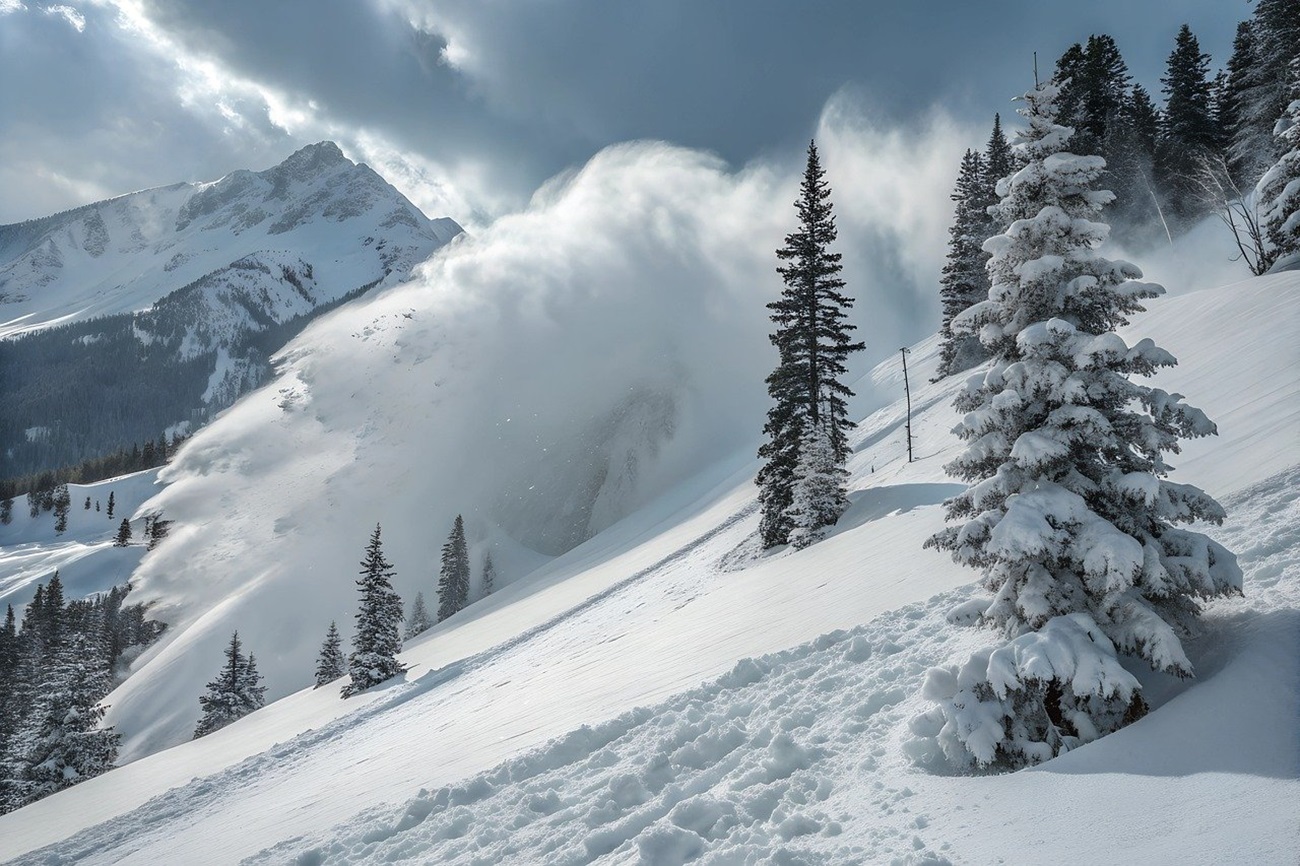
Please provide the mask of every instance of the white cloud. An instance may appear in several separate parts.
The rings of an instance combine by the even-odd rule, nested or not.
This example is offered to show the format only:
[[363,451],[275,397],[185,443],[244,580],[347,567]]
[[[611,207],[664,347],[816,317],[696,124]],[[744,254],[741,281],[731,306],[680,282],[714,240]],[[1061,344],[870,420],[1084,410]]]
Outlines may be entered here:
[[78,32],[84,32],[86,25],[86,20],[84,16],[80,11],[73,7],[65,5],[50,5],[43,8],[46,14],[61,17]]
[[0,0],[0,15],[6,15],[25,11],[29,8],[20,0]]

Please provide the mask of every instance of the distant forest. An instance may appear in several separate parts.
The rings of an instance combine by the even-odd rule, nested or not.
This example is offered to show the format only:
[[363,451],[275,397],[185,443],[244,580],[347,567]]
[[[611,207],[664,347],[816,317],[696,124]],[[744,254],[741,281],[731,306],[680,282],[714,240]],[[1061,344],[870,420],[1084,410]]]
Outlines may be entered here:
[[42,330],[0,343],[0,450],[0,479],[12,480],[100,458],[152,441],[180,422],[188,422],[191,430],[205,422],[210,415],[264,382],[271,372],[270,357],[316,317],[370,290],[376,280],[314,310],[279,323],[248,306],[262,330],[242,333],[225,351],[239,362],[239,374],[227,390],[203,400],[218,358],[216,347],[184,359],[180,351],[187,331],[193,327],[196,284],[175,291],[144,312],[101,317]]

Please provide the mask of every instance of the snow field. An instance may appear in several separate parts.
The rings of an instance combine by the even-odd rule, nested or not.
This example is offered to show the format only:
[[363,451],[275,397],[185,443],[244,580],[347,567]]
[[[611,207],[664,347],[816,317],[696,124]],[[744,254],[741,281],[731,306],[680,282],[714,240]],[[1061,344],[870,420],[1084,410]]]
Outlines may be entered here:
[[[1215,535],[1247,555],[1249,607],[1217,601],[1207,616],[1203,636],[1189,644],[1204,670],[1196,685],[1143,671],[1156,712],[1121,732],[1026,774],[969,779],[931,775],[906,761],[925,754],[924,746],[905,734],[926,669],[990,639],[982,629],[953,632],[946,615],[971,593],[965,588],[892,611],[857,629],[830,633],[793,650],[741,662],[722,678],[662,703],[574,732],[491,770],[434,791],[423,790],[404,804],[368,810],[323,836],[288,840],[243,863],[379,864],[408,860],[463,864],[636,862],[646,864],[1029,862],[1120,862],[1128,859],[1156,863],[1286,862],[1300,836],[1300,747],[1295,738],[1300,680],[1300,466],[1256,486],[1228,502],[1236,519]],[[1172,786],[1185,804],[1217,802],[1221,790],[1233,791],[1234,801],[1216,803],[1221,822],[1253,828],[1249,842],[1212,836],[1198,826],[1204,815],[1163,813],[1153,825],[1134,826],[1128,805],[1149,795],[1167,797]],[[1040,817],[1052,802],[1065,802],[1089,816],[1082,822],[1056,807],[1049,822]],[[1084,840],[1075,835],[1085,826],[1107,827],[1112,833]],[[979,826],[978,813],[998,813],[995,823]]]

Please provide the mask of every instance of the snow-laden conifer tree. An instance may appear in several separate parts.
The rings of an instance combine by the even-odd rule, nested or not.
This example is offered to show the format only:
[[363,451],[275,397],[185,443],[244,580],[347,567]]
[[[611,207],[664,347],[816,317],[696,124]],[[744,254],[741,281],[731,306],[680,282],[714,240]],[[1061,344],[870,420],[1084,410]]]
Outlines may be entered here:
[[955,203],[954,219],[949,231],[949,244],[946,262],[942,270],[940,295],[943,319],[940,330],[941,348],[936,380],[969,368],[983,359],[984,354],[976,336],[967,334],[959,337],[951,332],[951,321],[975,303],[986,298],[989,285],[986,264],[988,256],[981,247],[991,234],[986,197],[987,178],[982,157],[968,149],[962,160],[955,188],[950,197]]
[[315,683],[317,688],[328,684],[343,676],[347,672],[346,663],[341,648],[341,637],[335,622],[331,621],[327,634],[318,656],[315,673]]
[[950,551],[957,562],[984,570],[984,585],[993,593],[982,618],[1002,631],[1008,643],[972,657],[963,667],[931,671],[924,692],[940,706],[914,723],[916,733],[933,738],[955,764],[1016,766],[1035,763],[1116,729],[1144,712],[1137,680],[1118,663],[1117,652],[1139,656],[1155,669],[1186,678],[1194,673],[1180,643],[1199,613],[1198,599],[1241,591],[1241,575],[1233,555],[1203,535],[1176,526],[1199,519],[1220,522],[1224,512],[1213,499],[1193,486],[1168,482],[1163,453],[1178,451],[1178,439],[1214,434],[1214,424],[1175,394],[1129,380],[1177,363],[1147,338],[1130,346],[1113,331],[1164,289],[1141,281],[1135,265],[1104,259],[1095,252],[1109,229],[1094,220],[1112,195],[1095,187],[1105,161],[1065,151],[1071,131],[1055,123],[1056,84],[1051,82],[1024,96],[1027,128],[1015,143],[1024,166],[999,187],[1005,234],[989,239],[991,297],[954,320],[954,330],[976,332],[994,360],[990,370],[971,377],[954,405],[965,416],[955,430],[968,446],[946,469],[971,485],[947,503],[950,526],[926,544]]
[[356,619],[356,630],[349,662],[350,683],[343,689],[343,696],[348,697],[395,676],[406,669],[395,659],[402,647],[400,631],[403,619],[401,599],[392,587],[391,580],[395,573],[382,554],[381,527],[377,525],[368,544],[361,566],[361,577],[356,581],[361,597]]
[[264,705],[264,689],[252,655],[245,656],[236,631],[224,651],[226,660],[216,678],[207,684],[207,692],[198,699],[204,713],[195,729],[194,738],[196,739],[226,726]]
[[453,615],[468,605],[470,571],[468,550],[462,517],[457,514],[450,534],[442,549],[438,592],[439,596],[438,621],[442,621]]
[[835,523],[849,505],[845,490],[848,472],[837,458],[825,428],[819,425],[810,428],[803,439],[795,475],[790,515],[793,526],[789,538],[792,546],[802,549],[823,538],[827,528]]
[[129,519],[124,518],[121,522],[116,536],[114,540],[114,546],[123,547],[129,546],[132,538],[132,532]]
[[20,783],[24,802],[31,802],[111,769],[116,759],[120,737],[112,728],[102,729],[98,727],[106,709],[98,701],[111,689],[111,679],[103,647],[86,634],[74,633],[61,643],[52,660],[42,671],[42,681],[35,692],[36,701],[30,716],[32,724],[22,741],[23,770]]
[[853,300],[843,293],[841,254],[829,251],[837,235],[828,187],[815,144],[811,142],[799,197],[795,204],[801,226],[785,237],[785,246],[777,250],[777,258],[789,263],[777,268],[785,283],[780,299],[767,305],[776,328],[769,338],[778,350],[778,365],[766,380],[772,403],[763,432],[768,436],[757,455],[765,461],[756,478],[761,506],[760,534],[765,548],[787,543],[795,526],[791,513],[802,442],[817,427],[824,431],[837,465],[842,466],[848,455],[847,432],[853,425],[847,416],[847,402],[852,392],[842,381],[848,355],[865,347],[848,337],[854,326],[846,321]]
[[434,623],[426,607],[422,592],[417,592],[405,624],[405,638],[409,639],[429,629]]
[[1300,56],[1291,63],[1291,100],[1284,114],[1277,122],[1274,130],[1284,153],[1276,164],[1269,169],[1259,181],[1257,195],[1261,205],[1261,218],[1277,259],[1274,268],[1278,270],[1300,268]]

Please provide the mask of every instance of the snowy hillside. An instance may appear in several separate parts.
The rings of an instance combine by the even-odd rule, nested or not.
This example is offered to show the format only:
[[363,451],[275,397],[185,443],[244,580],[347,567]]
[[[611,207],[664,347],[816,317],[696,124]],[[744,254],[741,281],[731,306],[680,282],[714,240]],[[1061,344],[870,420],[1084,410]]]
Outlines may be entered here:
[[[497,396],[517,400],[496,418],[505,429],[486,442],[471,386],[498,376],[492,344],[473,352],[438,322],[479,323],[508,315],[509,303],[472,317],[439,288],[448,274],[473,275],[472,250],[444,257],[427,284],[406,286],[316,323],[290,348],[281,380],[249,397],[192,441],[163,477],[172,484],[149,504],[181,519],[171,539],[143,559],[136,578],[173,628],[109,701],[132,763],[0,819],[0,857],[56,846],[18,862],[241,862],[650,862],[941,862],[1290,862],[1300,840],[1300,537],[1297,427],[1300,423],[1300,274],[1283,274],[1156,300],[1127,332],[1152,337],[1181,359],[1157,384],[1186,394],[1218,423],[1221,436],[1188,444],[1174,476],[1222,497],[1231,517],[1214,535],[1240,555],[1247,597],[1215,603],[1189,651],[1200,678],[1188,683],[1139,672],[1155,712],[1121,732],[1027,773],[963,780],[925,772],[908,722],[925,706],[916,695],[928,667],[960,660],[992,636],[944,622],[974,576],[920,545],[943,522],[939,503],[956,489],[941,469],[954,450],[951,380],[925,385],[935,366],[934,341],[915,346],[911,360],[917,462],[906,463],[901,400],[867,416],[855,434],[850,508],[830,538],[806,550],[759,556],[749,443],[688,461],[671,443],[720,422],[703,412],[724,395],[728,372],[687,367],[638,393],[595,385],[576,424],[604,454],[603,472],[550,470],[546,450],[576,431],[525,397],[554,367]],[[490,544],[509,585],[408,645],[405,678],[344,702],[333,687],[298,692],[201,741],[183,743],[197,715],[196,697],[234,627],[250,642],[277,695],[305,684],[325,624],[351,610],[352,576],[369,526],[382,519],[404,597],[432,583],[436,551],[453,514],[470,516],[477,556]],[[508,502],[527,504],[527,490],[505,484],[527,466],[578,501],[588,541],[550,560],[511,536]],[[423,449],[469,455],[457,474],[411,479],[411,455]],[[854,387],[860,392],[900,393],[901,366],[891,359]],[[679,407],[668,434],[645,393]],[[618,491],[623,504],[594,523],[591,504]],[[447,417],[464,418],[466,438],[438,439]],[[538,362],[514,329],[510,349]],[[547,311],[561,323],[574,311],[555,303]]]
[[[351,163],[331,141],[301,148],[278,166],[258,173],[242,169],[212,183],[180,183],[121,196],[40,219],[0,227],[0,338],[50,325],[146,309],[170,293],[228,269],[251,254],[293,253],[312,266],[317,293],[307,300],[327,301],[394,271],[404,274],[461,231],[451,219],[430,220],[367,166]],[[279,321],[297,311],[293,305],[271,299],[262,312]]]

